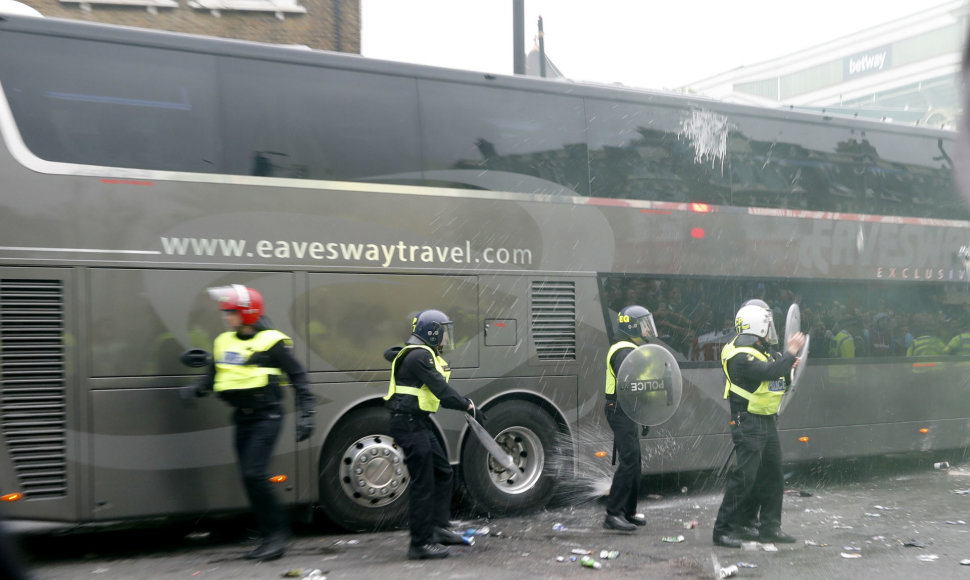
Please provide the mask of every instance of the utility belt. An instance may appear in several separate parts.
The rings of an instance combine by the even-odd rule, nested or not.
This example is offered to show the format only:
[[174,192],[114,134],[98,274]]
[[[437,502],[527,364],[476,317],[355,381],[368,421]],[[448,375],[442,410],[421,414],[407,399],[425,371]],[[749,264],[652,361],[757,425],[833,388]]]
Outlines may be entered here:
[[733,415],[733,421],[742,422],[750,420],[755,420],[773,424],[777,419],[777,414],[765,415],[757,414],[744,411],[739,411]]
[[426,430],[432,427],[432,423],[428,414],[423,412],[417,413],[395,411],[390,413],[391,430],[407,433]]
[[220,398],[243,414],[252,414],[259,411],[278,409],[282,396],[282,391],[278,384],[269,384],[263,387],[247,389],[237,389],[221,391],[217,394]]

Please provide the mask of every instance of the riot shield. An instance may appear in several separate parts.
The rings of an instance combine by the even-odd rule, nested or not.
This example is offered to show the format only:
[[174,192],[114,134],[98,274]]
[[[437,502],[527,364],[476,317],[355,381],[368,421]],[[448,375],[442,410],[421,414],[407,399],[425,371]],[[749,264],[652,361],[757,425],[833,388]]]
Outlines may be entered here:
[[[803,375],[806,366],[809,349],[809,336],[806,335],[804,344],[797,355],[800,361],[797,368],[793,369],[791,373],[791,383],[782,399],[778,411],[780,416],[794,396],[800,380]],[[801,331],[800,314],[800,309],[798,304],[792,304],[789,309],[786,321],[784,342],[782,347],[787,348],[788,339],[795,334]]]
[[647,344],[639,347],[626,356],[617,372],[616,381],[616,395],[619,406],[629,418],[640,425],[655,426],[662,424],[671,418],[679,406],[682,395],[682,375],[676,360],[670,352],[661,346],[653,344]]

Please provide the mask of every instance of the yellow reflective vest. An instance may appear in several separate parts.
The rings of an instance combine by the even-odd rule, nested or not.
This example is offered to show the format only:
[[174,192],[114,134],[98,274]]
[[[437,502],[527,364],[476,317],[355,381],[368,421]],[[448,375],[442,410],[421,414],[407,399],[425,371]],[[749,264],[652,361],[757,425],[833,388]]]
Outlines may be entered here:
[[216,371],[213,390],[217,392],[230,390],[259,388],[267,386],[270,375],[282,375],[283,371],[278,368],[263,367],[256,365],[247,364],[253,354],[267,351],[279,341],[284,340],[289,346],[293,343],[288,336],[276,330],[261,330],[248,340],[239,339],[234,331],[222,333],[214,341],[214,354]]
[[732,382],[728,371],[727,362],[737,354],[747,354],[762,362],[770,362],[769,356],[752,347],[736,347],[734,339],[722,349],[721,360],[726,379],[724,398],[728,398],[730,392],[748,400],[748,413],[763,415],[773,415],[777,413],[782,397],[787,390],[786,381],[784,377],[773,380],[764,380],[754,392],[750,392]]
[[622,349],[637,349],[637,344],[627,341],[621,341],[612,345],[607,355],[605,391],[607,395],[615,395],[616,379],[615,373],[610,362],[615,353]]
[[444,377],[447,382],[450,378],[451,370],[446,361],[438,355],[431,347],[424,345],[408,345],[403,347],[392,362],[390,382],[388,392],[384,399],[389,399],[396,394],[405,394],[417,397],[420,410],[433,413],[439,409],[440,401],[426,385],[419,387],[397,385],[395,374],[397,362],[408,352],[417,348],[425,349],[431,354],[434,361],[436,371]]

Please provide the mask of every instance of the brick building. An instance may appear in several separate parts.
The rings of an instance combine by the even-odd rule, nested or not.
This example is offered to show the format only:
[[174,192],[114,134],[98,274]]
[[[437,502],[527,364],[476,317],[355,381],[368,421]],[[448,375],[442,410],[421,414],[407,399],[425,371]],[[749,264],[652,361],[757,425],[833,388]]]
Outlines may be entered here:
[[361,21],[360,0],[22,0],[23,3],[37,10],[46,17],[63,18],[271,43],[306,45],[311,48],[360,54],[361,43]]

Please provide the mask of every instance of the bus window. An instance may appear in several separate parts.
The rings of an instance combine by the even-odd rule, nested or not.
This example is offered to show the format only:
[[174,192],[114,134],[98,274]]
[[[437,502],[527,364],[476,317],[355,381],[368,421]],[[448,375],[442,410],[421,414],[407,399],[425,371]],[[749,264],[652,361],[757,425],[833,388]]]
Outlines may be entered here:
[[[766,301],[772,309],[777,332],[783,337],[789,305],[799,302],[801,313],[801,330],[811,336],[810,358],[829,359],[922,356],[970,357],[970,292],[965,283],[938,283],[908,284],[862,281],[752,280],[712,278],[657,278],[644,276],[612,275],[600,278],[607,328],[614,334],[613,321],[618,311],[628,305],[640,304],[653,313],[660,340],[672,350],[679,360],[717,362],[724,345],[734,337],[733,324],[735,313],[746,300],[756,298]],[[918,345],[929,345],[935,348],[911,348],[916,339],[921,339]]]
[[565,195],[587,195],[589,191],[582,101],[577,98],[533,92],[432,81],[420,81],[420,93],[425,179],[453,187]]
[[590,99],[588,103],[591,191],[592,196],[680,202],[700,202],[726,205],[730,203],[729,192],[720,161],[705,160],[701,163],[695,162],[695,153],[690,144],[679,134],[689,110],[654,106],[646,106]]
[[0,59],[0,80],[25,143],[34,154],[49,161],[119,167],[199,172],[216,172],[218,132],[215,110],[214,60],[212,56],[131,46],[121,50],[114,44],[47,36],[4,34],[0,53],[21,55],[16,59]]
[[219,64],[223,89],[223,118],[234,120],[225,124],[225,171],[230,174],[271,176],[329,180],[361,180],[396,183],[414,181],[419,175],[419,163],[416,92],[413,79],[272,62],[226,58]]

